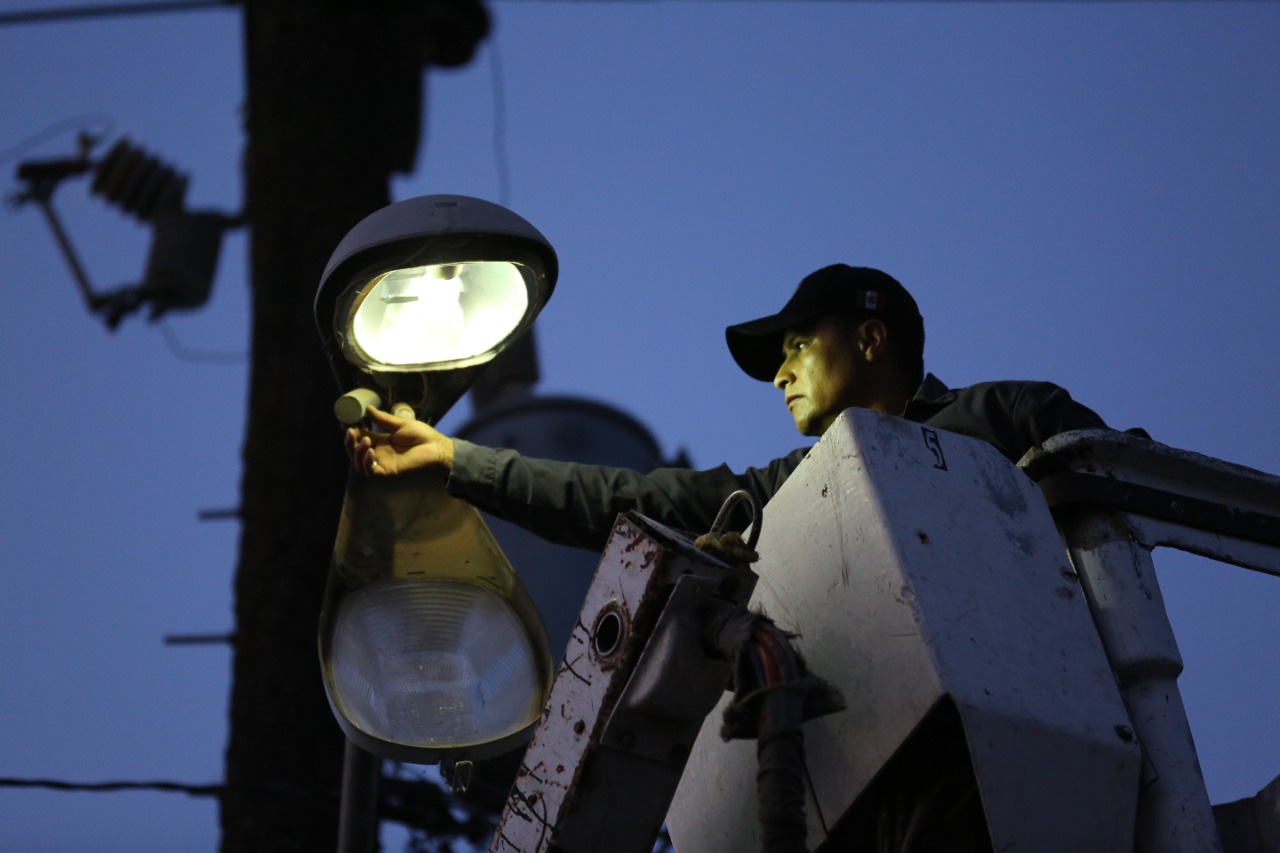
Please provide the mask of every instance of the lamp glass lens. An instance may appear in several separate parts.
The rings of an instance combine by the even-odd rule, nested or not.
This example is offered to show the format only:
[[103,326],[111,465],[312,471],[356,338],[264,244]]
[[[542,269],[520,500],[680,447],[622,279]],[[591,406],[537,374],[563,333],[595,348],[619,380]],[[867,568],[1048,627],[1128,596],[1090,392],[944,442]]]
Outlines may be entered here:
[[528,630],[501,594],[460,582],[401,578],[382,580],[362,587],[343,600],[334,624],[330,677],[334,698],[350,722],[382,740],[432,749],[484,743],[518,732],[537,719],[544,697],[540,660]]
[[349,335],[355,347],[373,363],[394,367],[422,367],[474,358],[494,350],[518,327],[529,307],[528,288],[519,266],[509,262],[469,262],[392,270],[375,278],[364,287],[349,321]]

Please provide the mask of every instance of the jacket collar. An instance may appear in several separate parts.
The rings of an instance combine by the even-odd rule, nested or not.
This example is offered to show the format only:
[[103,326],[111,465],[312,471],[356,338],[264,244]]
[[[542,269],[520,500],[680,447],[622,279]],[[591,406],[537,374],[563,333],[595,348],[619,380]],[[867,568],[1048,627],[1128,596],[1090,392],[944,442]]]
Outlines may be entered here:
[[920,421],[932,415],[940,408],[953,401],[956,394],[931,373],[928,373],[907,405],[903,415],[907,419]]

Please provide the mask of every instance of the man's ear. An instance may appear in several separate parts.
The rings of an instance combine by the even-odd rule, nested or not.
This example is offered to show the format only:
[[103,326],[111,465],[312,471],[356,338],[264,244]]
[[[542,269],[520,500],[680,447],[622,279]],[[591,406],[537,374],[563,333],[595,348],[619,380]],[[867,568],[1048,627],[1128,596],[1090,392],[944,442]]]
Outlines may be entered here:
[[882,320],[873,318],[865,321],[858,326],[856,336],[856,342],[859,353],[859,358],[869,363],[875,363],[881,361],[888,354],[889,338],[889,330]]

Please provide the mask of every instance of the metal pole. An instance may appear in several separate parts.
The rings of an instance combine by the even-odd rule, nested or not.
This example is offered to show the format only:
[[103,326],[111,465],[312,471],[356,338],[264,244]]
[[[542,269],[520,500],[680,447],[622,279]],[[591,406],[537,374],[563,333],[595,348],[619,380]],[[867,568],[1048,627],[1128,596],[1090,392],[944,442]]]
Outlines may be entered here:
[[338,833],[338,853],[372,853],[377,850],[378,832],[377,802],[379,781],[381,774],[381,759],[361,749],[348,740],[345,745]]
[[1134,538],[1123,514],[1093,514],[1067,526],[1065,538],[1125,702],[1136,737],[1143,750],[1144,761],[1135,832],[1134,853],[1188,853],[1223,850],[1176,680],[1184,667],[1163,602],[1150,551]]

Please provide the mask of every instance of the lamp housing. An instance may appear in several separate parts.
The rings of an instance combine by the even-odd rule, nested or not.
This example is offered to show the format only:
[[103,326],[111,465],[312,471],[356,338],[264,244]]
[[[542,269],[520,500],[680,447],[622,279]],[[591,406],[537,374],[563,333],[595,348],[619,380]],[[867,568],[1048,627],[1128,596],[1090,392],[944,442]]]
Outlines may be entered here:
[[[476,509],[447,493],[442,482],[427,478],[350,477],[320,619],[319,652],[326,692],[341,728],[355,745],[386,758],[430,763],[448,757],[468,760],[495,755],[523,744],[533,732],[552,682],[552,660],[544,625],[528,594]],[[343,393],[333,411],[341,422],[360,425],[371,404],[400,416],[434,422],[452,406],[489,361],[527,330],[552,292],[558,271],[556,255],[547,240],[524,219],[500,206],[467,196],[439,195],[409,199],[378,210],[354,226],[334,251],[317,291],[315,314],[322,341]]]
[[344,391],[369,383],[401,390],[391,396],[410,403],[423,421],[434,422],[464,393],[482,367],[528,329],[554,289],[559,262],[548,240],[523,218],[499,205],[462,195],[432,195],[408,199],[377,210],[353,227],[336,248],[325,269],[315,302],[315,315],[326,354]]

